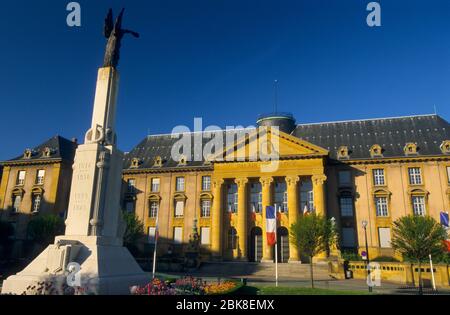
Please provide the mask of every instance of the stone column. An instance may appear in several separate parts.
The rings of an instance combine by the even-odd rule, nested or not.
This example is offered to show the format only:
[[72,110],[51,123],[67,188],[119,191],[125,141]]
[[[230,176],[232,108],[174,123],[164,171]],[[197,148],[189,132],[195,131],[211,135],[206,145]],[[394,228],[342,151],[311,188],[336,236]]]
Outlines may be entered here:
[[[314,199],[314,205],[316,215],[321,215],[326,217],[326,209],[325,186],[325,182],[327,178],[325,175],[321,174],[322,175],[316,175],[312,176],[313,189]],[[322,262],[326,261],[326,256],[327,258],[326,252],[321,252],[314,258],[314,263],[318,262]]]
[[247,188],[248,178],[236,178],[235,182],[238,188],[238,207],[237,211],[238,219],[237,223],[238,245],[238,258],[242,260],[247,260]]
[[222,259],[222,240],[223,214],[221,210],[222,206],[222,185],[225,181],[222,179],[214,179],[212,183],[213,193],[213,201],[211,217],[212,217],[211,228],[211,248],[213,257],[220,260]]
[[325,190],[325,186],[324,184],[327,178],[326,176],[322,174],[323,175],[316,175],[312,176],[313,189],[314,199],[314,206],[316,214],[326,216],[326,205]]
[[[297,184],[299,180],[299,176],[292,175],[294,176],[288,176],[285,178],[287,186],[288,204],[288,210],[289,228],[288,226],[289,232],[292,225],[297,222],[299,214],[298,203],[298,191]],[[296,246],[291,242],[289,242],[289,262],[300,262],[299,253]]]
[[273,177],[261,177],[260,180],[262,188],[262,212],[263,222],[262,226],[263,234],[263,255],[262,262],[273,262],[273,247],[267,245],[266,228],[266,206],[271,205],[272,201],[272,196],[271,185],[273,181]]

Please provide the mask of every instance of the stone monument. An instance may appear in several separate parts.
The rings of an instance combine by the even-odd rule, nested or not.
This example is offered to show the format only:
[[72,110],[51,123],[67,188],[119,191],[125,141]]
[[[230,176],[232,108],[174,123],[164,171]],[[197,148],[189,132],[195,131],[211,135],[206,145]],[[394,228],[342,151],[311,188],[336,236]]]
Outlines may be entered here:
[[[124,34],[130,33],[137,37],[137,33],[121,29],[123,9],[113,26],[112,13],[110,9],[105,25],[105,35],[108,40],[103,67],[99,69],[98,74],[91,127],[87,132],[84,143],[76,150],[65,235],[56,237],[55,244],[49,246],[22,271],[3,282],[2,293],[20,294],[26,291],[27,287],[43,281],[62,284],[67,282],[68,274],[72,274],[73,286],[80,286],[94,294],[130,294],[130,286],[146,284],[151,278],[145,274],[129,252],[123,245],[123,236],[125,229],[120,206],[120,197],[122,177],[123,155],[116,147],[115,121],[119,76],[117,68],[119,57],[120,42]],[[81,269],[78,273],[70,269],[75,267]]]

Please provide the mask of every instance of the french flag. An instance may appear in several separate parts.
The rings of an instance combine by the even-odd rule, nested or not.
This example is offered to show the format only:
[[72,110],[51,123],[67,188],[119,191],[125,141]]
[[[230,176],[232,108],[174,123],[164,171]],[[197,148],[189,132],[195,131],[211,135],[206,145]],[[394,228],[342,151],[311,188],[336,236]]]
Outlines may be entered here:
[[275,245],[277,241],[276,238],[276,229],[277,225],[276,212],[275,208],[272,206],[266,206],[266,230],[267,242],[269,246],[271,246]]

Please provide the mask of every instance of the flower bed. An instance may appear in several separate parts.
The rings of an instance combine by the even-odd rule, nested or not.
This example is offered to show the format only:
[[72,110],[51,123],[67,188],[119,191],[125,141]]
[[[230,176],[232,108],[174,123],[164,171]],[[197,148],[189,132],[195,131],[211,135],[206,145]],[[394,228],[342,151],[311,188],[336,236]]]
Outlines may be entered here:
[[241,282],[227,280],[222,282],[212,283],[208,283],[199,278],[189,277],[185,277],[172,281],[165,281],[155,278],[148,284],[142,287],[136,286],[132,288],[132,294],[137,295],[215,295],[230,294],[236,291],[242,287]]

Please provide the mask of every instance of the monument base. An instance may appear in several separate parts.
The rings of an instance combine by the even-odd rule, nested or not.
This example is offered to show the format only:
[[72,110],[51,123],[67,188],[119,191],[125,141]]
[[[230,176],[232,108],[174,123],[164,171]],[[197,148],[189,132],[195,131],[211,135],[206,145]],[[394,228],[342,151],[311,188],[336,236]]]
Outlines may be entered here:
[[111,244],[117,242],[113,240],[104,240],[100,237],[89,237],[83,236],[78,239],[73,237],[62,236],[57,238],[55,244],[49,246],[21,272],[6,279],[3,283],[2,294],[21,294],[25,293],[34,294],[28,289],[33,286],[38,287],[38,282],[51,282],[56,291],[55,294],[63,294],[63,287],[67,282],[68,276],[72,275],[69,280],[70,286],[82,288],[84,294],[113,295],[119,295],[130,294],[130,287],[137,285],[146,285],[152,278],[142,270],[130,253],[125,247]]

